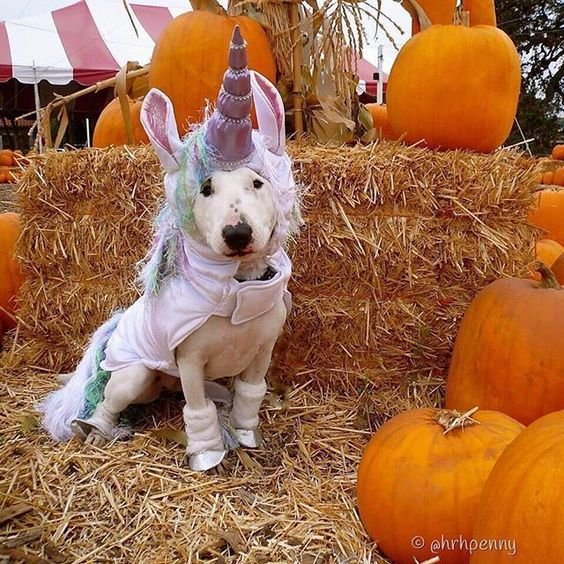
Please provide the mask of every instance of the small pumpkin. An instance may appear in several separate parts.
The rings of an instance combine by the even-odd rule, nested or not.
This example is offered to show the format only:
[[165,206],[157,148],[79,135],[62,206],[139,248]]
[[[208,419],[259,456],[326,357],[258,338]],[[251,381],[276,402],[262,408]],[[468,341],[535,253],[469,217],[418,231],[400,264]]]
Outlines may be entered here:
[[564,186],[564,167],[560,167],[554,171],[553,180],[553,184],[559,186]]
[[16,323],[14,315],[18,293],[23,279],[23,275],[16,257],[16,244],[20,234],[21,228],[19,214],[11,212],[0,213],[0,274],[0,317],[0,322],[4,330],[9,329],[14,327]]
[[13,162],[13,152],[9,149],[2,149],[4,150],[0,150],[0,166],[6,166],[8,167],[12,166]]
[[258,71],[276,85],[276,63],[266,33],[259,23],[245,16],[235,16],[219,15],[202,9],[182,14],[172,20],[160,35],[153,52],[149,75],[149,86],[158,88],[168,95],[174,106],[177,125],[181,134],[185,134],[188,130],[190,122],[198,121],[202,118],[207,102],[216,100],[228,62],[229,46],[234,26],[239,25],[242,34],[248,45],[247,50],[249,68]]
[[484,487],[480,501],[472,537],[476,539],[504,539],[512,543],[499,550],[476,550],[470,560],[471,564],[532,563],[560,563],[564,554],[564,536],[561,531],[561,526],[564,521],[564,464],[564,411],[559,411],[547,415],[534,422],[507,447],[496,463]]
[[551,155],[552,159],[559,160],[564,160],[564,144],[558,144],[557,146],[556,144],[552,150]]
[[558,257],[564,253],[564,247],[557,242],[549,239],[542,239],[536,242],[536,259],[550,267],[551,267]]
[[561,285],[564,285],[564,252],[556,260],[552,265],[551,269],[555,277]]
[[546,171],[542,174],[541,183],[545,184],[549,185],[553,184],[554,175],[554,171]]
[[531,224],[541,229],[545,232],[543,236],[564,245],[564,190],[553,189],[546,189],[537,193],[534,203],[529,212],[528,219]]
[[[92,143],[93,147],[104,147],[122,145],[127,144],[127,138],[124,120],[119,98],[114,98],[102,111],[95,126]],[[136,144],[148,144],[149,140],[141,123],[140,119],[140,115],[142,104],[140,100],[134,101],[128,98],[134,139]]]
[[491,26],[434,25],[412,37],[403,47],[395,60],[390,73],[387,88],[387,104],[390,122],[397,136],[404,134],[407,143],[425,142],[428,147],[447,149],[468,149],[486,153],[495,150],[505,141],[511,130],[516,112],[520,86],[520,63],[519,56],[511,40],[503,31]]
[[[470,538],[480,494],[492,467],[507,445],[521,433],[523,426],[506,415],[491,411],[478,411],[471,416],[432,408],[421,408],[404,412],[386,422],[374,435],[364,450],[358,471],[357,494],[359,512],[366,531],[388,558],[398,563],[412,563],[416,557],[419,562],[437,555],[447,564],[468,562],[468,553],[463,550],[442,550],[431,552],[431,540],[442,538]],[[417,539],[423,539],[425,546],[417,545]]]
[[373,125],[376,130],[379,139],[386,139],[393,140],[397,139],[390,124],[388,114],[387,107],[385,104],[369,103],[365,105],[372,117]]
[[465,410],[475,405],[504,412],[526,425],[547,413],[564,408],[564,321],[564,291],[546,266],[539,264],[538,269],[542,277],[541,281],[511,278],[497,280],[480,292],[470,305],[463,318],[456,340],[447,380],[446,405],[449,409]]

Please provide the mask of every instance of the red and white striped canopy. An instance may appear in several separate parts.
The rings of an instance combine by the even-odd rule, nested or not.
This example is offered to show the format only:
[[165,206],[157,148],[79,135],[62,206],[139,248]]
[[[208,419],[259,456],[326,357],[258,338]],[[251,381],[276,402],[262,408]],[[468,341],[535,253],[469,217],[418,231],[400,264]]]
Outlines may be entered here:
[[[45,80],[52,84],[66,84],[73,80],[87,86],[114,75],[127,61],[136,61],[142,64],[149,64],[155,42],[164,28],[172,18],[190,9],[188,0],[182,2],[183,8],[132,2],[130,4],[137,35],[125,8],[96,0],[79,0],[75,3],[46,13],[11,21],[0,22],[0,82],[14,78],[23,83],[30,84]],[[178,2],[170,3],[178,6]]]
[[[188,0],[155,0],[129,0],[137,34],[126,11],[121,2],[106,0],[77,0],[76,2],[47,12],[19,19],[0,22],[0,83],[13,78],[24,84],[33,84],[43,80],[55,85],[68,83],[74,80],[83,85],[90,85],[115,75],[118,70],[129,61],[136,61],[142,65],[149,63],[156,41],[167,24],[176,16],[191,9]],[[361,58],[358,62],[358,73],[364,87],[373,83],[372,73],[375,67]]]

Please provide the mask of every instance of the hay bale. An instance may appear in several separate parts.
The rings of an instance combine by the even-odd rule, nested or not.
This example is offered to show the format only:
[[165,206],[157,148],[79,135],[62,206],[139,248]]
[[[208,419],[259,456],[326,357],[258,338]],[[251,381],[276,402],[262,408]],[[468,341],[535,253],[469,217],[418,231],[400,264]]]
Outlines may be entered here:
[[307,225],[293,250],[295,313],[290,323],[287,351],[282,359],[282,373],[341,378],[345,374],[372,380],[384,377],[397,383],[444,377],[459,322],[469,303],[479,290],[498,277],[526,275],[533,257],[535,232],[526,219],[537,184],[538,169],[533,161],[514,151],[502,151],[488,156],[456,151],[440,152],[388,143],[364,148],[294,147],[293,152],[299,178],[307,188],[304,200]]
[[[367,147],[326,148],[318,146],[290,145],[299,180],[305,186],[304,205],[306,228],[292,247],[295,277],[292,286],[295,306],[284,351],[278,355],[278,369],[288,378],[342,379],[344,373],[374,380],[405,381],[430,377],[440,379],[446,367],[457,325],[470,300],[483,286],[497,277],[524,274],[533,256],[534,231],[525,221],[538,174],[532,162],[515,152],[501,151],[493,155],[477,155],[460,152],[435,152],[388,142]],[[22,290],[20,356],[24,363],[59,370],[71,370],[90,333],[116,308],[126,306],[139,295],[134,283],[135,266],[148,249],[152,221],[162,196],[161,169],[150,147],[53,153],[32,166],[18,188],[24,224],[20,253],[29,277]]]

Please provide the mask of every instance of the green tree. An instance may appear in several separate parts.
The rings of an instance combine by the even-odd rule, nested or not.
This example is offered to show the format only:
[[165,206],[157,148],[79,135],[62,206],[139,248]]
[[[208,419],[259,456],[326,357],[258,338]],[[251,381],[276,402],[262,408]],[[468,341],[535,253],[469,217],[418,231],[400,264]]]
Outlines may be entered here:
[[[497,26],[510,36],[519,51],[522,62],[522,85],[517,118],[526,138],[534,137],[535,141],[530,146],[535,153],[544,154],[549,152],[555,143],[564,140],[564,2],[560,0],[496,0]],[[507,143],[519,142],[523,138],[515,126]]]

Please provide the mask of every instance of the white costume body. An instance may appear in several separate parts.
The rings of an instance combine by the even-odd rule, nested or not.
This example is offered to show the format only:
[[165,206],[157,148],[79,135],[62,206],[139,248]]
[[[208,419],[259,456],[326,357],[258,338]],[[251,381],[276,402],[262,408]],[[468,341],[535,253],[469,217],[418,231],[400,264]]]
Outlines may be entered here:
[[141,365],[176,377],[180,377],[174,350],[191,334],[202,326],[211,316],[230,317],[232,325],[239,325],[257,318],[266,313],[283,300],[289,311],[291,302],[291,297],[287,287],[291,272],[291,262],[285,251],[281,249],[266,259],[267,264],[276,272],[270,280],[255,280],[239,282],[234,277],[240,265],[238,260],[229,259],[221,260],[206,247],[187,239],[183,245],[189,267],[186,276],[177,276],[170,279],[155,297],[144,295],[123,313],[106,346],[105,359],[100,365],[105,371],[113,372],[133,365]]

